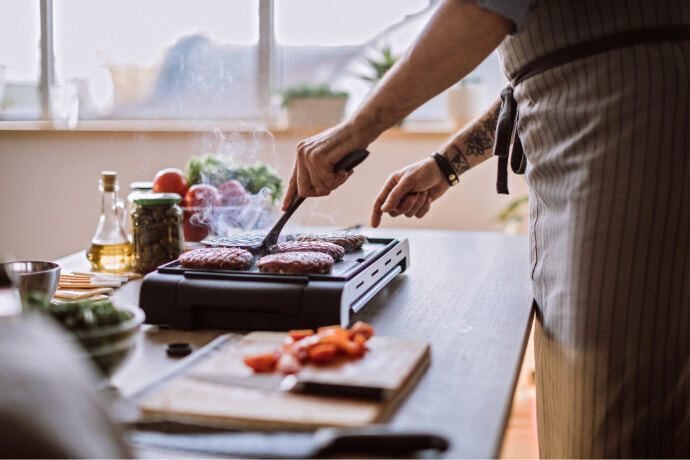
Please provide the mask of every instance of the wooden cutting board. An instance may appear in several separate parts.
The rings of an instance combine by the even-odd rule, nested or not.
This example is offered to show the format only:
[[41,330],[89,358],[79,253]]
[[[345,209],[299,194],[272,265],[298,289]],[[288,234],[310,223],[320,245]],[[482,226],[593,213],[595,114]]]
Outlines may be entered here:
[[280,346],[287,334],[270,332],[254,332],[231,344],[192,368],[187,373],[172,380],[141,401],[140,407],[143,417],[150,418],[183,419],[231,426],[291,429],[304,429],[322,426],[360,426],[383,421],[389,416],[423,373],[429,363],[430,353],[428,343],[405,339],[375,336],[367,344],[371,350],[360,360],[343,360],[328,366],[307,365],[300,373],[300,377],[330,383],[377,386],[393,390],[395,396],[386,402],[365,401],[343,398],[305,395],[203,382],[188,377],[194,373],[251,377],[253,371],[243,364],[244,356],[269,352]]

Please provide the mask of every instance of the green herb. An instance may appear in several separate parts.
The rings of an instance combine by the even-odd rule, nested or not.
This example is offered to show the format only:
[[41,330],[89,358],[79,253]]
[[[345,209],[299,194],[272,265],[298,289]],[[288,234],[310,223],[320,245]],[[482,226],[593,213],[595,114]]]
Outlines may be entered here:
[[238,180],[251,194],[256,194],[264,188],[266,188],[270,191],[273,205],[283,195],[283,184],[281,179],[272,169],[265,165],[261,164],[257,164],[253,166],[243,167],[238,167],[230,169],[230,179]]
[[367,62],[373,71],[373,75],[360,75],[361,79],[371,82],[375,84],[382,79],[386,72],[392,68],[401,57],[394,55],[390,46],[386,46],[380,51],[380,55],[375,59],[367,58]]
[[518,222],[522,219],[518,212],[522,206],[528,202],[528,196],[526,195],[516,199],[509,203],[506,207],[496,218],[498,220],[505,223],[511,221],[518,221]]
[[210,154],[204,156],[192,157],[187,164],[186,172],[187,180],[190,186],[201,183],[207,183],[216,186],[231,179],[229,169],[226,164],[217,157]]
[[99,327],[115,325],[128,320],[134,316],[131,313],[116,309],[109,300],[92,301],[88,300],[74,302],[56,303],[52,303],[48,298],[41,294],[35,293],[30,293],[27,297],[27,305],[31,308],[41,311],[50,315],[68,329],[75,330],[89,329]]
[[297,98],[325,98],[329,97],[340,98],[348,98],[348,92],[334,91],[327,85],[308,85],[306,84],[297,86],[290,87],[280,91],[283,100],[281,105],[285,106],[289,104],[290,100]]

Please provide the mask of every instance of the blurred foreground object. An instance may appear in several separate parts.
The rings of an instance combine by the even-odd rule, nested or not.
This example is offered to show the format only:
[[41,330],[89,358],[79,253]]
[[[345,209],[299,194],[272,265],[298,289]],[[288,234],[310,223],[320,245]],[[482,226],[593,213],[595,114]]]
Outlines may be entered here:
[[102,400],[96,392],[97,374],[87,361],[80,359],[78,350],[53,322],[36,314],[25,314],[18,317],[0,319],[0,418],[3,422],[3,428],[0,432],[0,443],[3,457],[27,458],[116,458],[132,456],[122,439],[119,429],[108,416]]
[[12,284],[4,264],[0,264],[0,317],[15,315],[21,313],[21,302],[19,292]]

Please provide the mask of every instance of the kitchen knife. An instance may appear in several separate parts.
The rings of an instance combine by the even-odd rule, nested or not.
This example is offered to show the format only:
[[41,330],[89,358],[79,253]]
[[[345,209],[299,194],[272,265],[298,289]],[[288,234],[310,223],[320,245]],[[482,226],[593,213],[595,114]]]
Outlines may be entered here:
[[234,432],[185,434],[144,431],[136,431],[128,433],[128,441],[135,446],[189,451],[219,455],[266,458],[300,458],[320,457],[348,454],[392,456],[400,457],[422,451],[440,453],[448,449],[450,443],[444,438],[435,434],[411,432],[398,432],[382,425],[373,425],[364,428],[346,429],[324,428],[313,433],[299,432]]
[[283,376],[276,374],[256,374],[245,376],[221,375],[212,374],[190,373],[185,377],[202,382],[223,385],[271,391],[277,391],[334,397],[341,397],[377,401],[385,401],[393,397],[393,391],[386,388],[321,382],[317,381],[303,380],[294,375]]

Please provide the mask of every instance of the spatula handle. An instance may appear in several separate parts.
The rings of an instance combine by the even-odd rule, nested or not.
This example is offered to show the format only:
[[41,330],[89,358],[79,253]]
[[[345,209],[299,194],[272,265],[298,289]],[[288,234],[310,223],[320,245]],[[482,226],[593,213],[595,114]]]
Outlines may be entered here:
[[[263,247],[270,247],[276,243],[282,229],[292,215],[302,203],[305,198],[296,195],[286,211],[283,214],[270,231],[264,241]],[[364,149],[360,149],[352,152],[338,162],[334,166],[334,173],[343,170],[349,171],[362,162],[370,153]]]
[[350,171],[366,159],[369,154],[367,150],[363,149],[359,149],[352,152],[342,159],[337,162],[334,166],[334,173],[342,170]]

